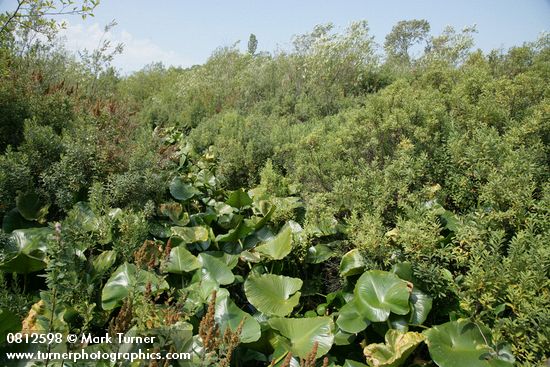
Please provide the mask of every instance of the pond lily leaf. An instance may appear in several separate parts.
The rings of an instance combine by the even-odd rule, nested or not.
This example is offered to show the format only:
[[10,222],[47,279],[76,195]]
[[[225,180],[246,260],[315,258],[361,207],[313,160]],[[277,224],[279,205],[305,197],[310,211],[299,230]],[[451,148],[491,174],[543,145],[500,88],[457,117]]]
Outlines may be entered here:
[[100,254],[93,260],[92,264],[93,270],[96,276],[99,276],[106,272],[116,261],[116,252],[112,250],[108,251],[105,251]]
[[334,344],[337,345],[350,345],[356,338],[356,334],[352,333],[345,332],[345,331],[339,328],[337,328],[337,329],[334,336]]
[[342,258],[340,265],[340,275],[345,277],[348,276],[362,273],[364,270],[366,265],[362,255],[358,249],[353,249],[345,254]]
[[[402,315],[390,314],[390,315],[387,321],[392,329],[399,330],[397,331],[405,332],[409,331],[409,317],[412,315]],[[384,324],[376,324],[376,326],[381,326]]]
[[412,282],[413,280],[413,275],[412,264],[409,262],[399,262],[401,263],[397,263],[392,266],[391,272],[394,273],[400,277],[401,279]]
[[261,217],[255,216],[250,219],[249,219],[256,230],[258,230],[265,226],[265,225],[271,218],[276,209],[276,206],[272,205],[271,204],[269,211],[265,212],[263,217]]
[[249,276],[244,284],[244,288],[246,296],[250,303],[260,311],[268,315],[285,316],[289,314],[298,303],[301,293],[299,291],[303,284],[302,279],[270,274],[266,274],[255,276]]
[[321,263],[329,259],[334,256],[335,256],[335,252],[328,246],[324,244],[317,244],[319,245],[312,246],[308,248],[308,252],[305,259],[306,263],[315,264]]
[[171,249],[168,259],[163,265],[163,271],[168,273],[181,274],[195,270],[201,267],[201,262],[185,247],[186,246],[182,244],[178,246]]
[[273,332],[271,334],[275,335],[270,339],[270,343],[274,350],[271,357],[271,362],[270,366],[277,367],[281,367],[285,366],[292,367],[301,367],[300,362],[296,357],[292,356],[288,362],[287,357],[290,352],[290,345],[289,341],[285,338]]
[[19,194],[16,198],[16,206],[19,212],[26,220],[33,221],[44,222],[50,205],[43,203],[38,195],[33,192],[29,192],[31,193]]
[[367,367],[367,365],[363,364],[363,363],[351,360],[346,359],[343,366],[341,367]]
[[370,323],[370,322],[359,310],[354,300],[352,300],[344,305],[340,310],[336,323],[343,331],[350,333],[358,333],[365,329]]
[[475,367],[487,367],[491,366],[504,367],[512,367],[514,364],[507,353],[506,358],[498,356],[494,353],[492,348],[486,345],[486,340],[490,340],[490,333],[487,329],[482,332],[478,326],[468,320],[461,319],[436,326],[422,332],[425,335],[430,355],[435,363],[441,367],[460,367],[464,366]]
[[362,314],[372,322],[382,322],[387,320],[391,312],[400,315],[408,314],[410,310],[409,301],[410,291],[406,282],[402,280],[396,275],[389,272],[377,270],[371,270],[361,275],[356,284],[354,291],[354,300],[358,310]]
[[208,204],[212,206],[213,206],[215,212],[217,216],[221,216],[233,214],[235,210],[232,206],[227,204],[223,202],[216,202],[213,200]]
[[201,265],[200,271],[202,276],[202,281],[212,281],[219,285],[226,285],[230,284],[234,282],[235,278],[229,267],[221,260],[211,255],[204,253],[198,254],[198,259]]
[[332,346],[334,341],[334,333],[333,335],[334,324],[331,317],[313,317],[311,318],[273,318],[268,321],[270,326],[277,331],[284,337],[288,339],[290,343],[290,350],[294,356],[305,358],[312,350],[315,343],[318,343],[316,358],[319,358],[328,352]]
[[193,186],[189,184],[184,182],[180,177],[175,177],[171,182],[169,186],[169,190],[172,196],[177,200],[182,201],[186,201],[196,195],[200,194],[200,191]]
[[240,189],[232,192],[229,196],[225,203],[235,208],[240,209],[247,206],[250,206],[253,202],[249,195],[242,189]]
[[271,259],[275,260],[279,260],[284,258],[291,252],[292,248],[292,232],[291,227],[287,225],[274,237],[263,244],[256,247],[255,250]]
[[174,226],[176,227],[171,227],[171,231],[172,235],[183,239],[185,243],[190,243],[207,241],[209,238],[209,233],[207,228],[202,226],[188,227],[184,227]]
[[207,254],[212,256],[220,260],[231,269],[235,268],[237,266],[239,259],[239,255],[231,254],[221,251],[207,251],[203,254]]
[[216,236],[216,242],[236,242],[240,239],[244,238],[254,230],[254,227],[249,225],[244,221],[241,221],[236,228],[232,229],[225,234]]
[[172,202],[170,203],[166,203],[160,204],[159,210],[162,215],[167,217],[176,225],[180,226],[184,226],[188,224],[190,220],[189,214],[183,211],[183,206],[179,203]]
[[99,230],[99,223],[97,217],[93,212],[88,203],[84,202],[77,202],[70,211],[69,215],[74,223],[78,223],[81,229],[87,232],[95,232]]
[[159,290],[168,289],[168,285],[165,280],[150,272],[137,268],[134,264],[124,263],[113,273],[106,283],[102,291],[102,306],[104,310],[111,310],[121,304],[123,299],[128,296],[129,292],[133,289],[139,292],[145,292],[148,283],[151,283],[151,289],[153,293]]
[[252,263],[257,263],[261,261],[261,257],[258,253],[246,251],[247,250],[243,251],[239,254],[241,260]]
[[197,174],[196,179],[196,184],[199,186],[205,186],[213,188],[217,186],[218,182],[218,181],[214,174],[211,172],[207,170],[203,169]]
[[242,329],[239,338],[241,343],[250,343],[259,340],[261,333],[260,324],[249,314],[239,308],[229,296],[229,292],[225,289],[221,288],[217,293],[215,308],[215,319],[218,325],[220,325],[220,334],[224,335],[226,329],[229,328],[234,332],[236,331],[242,320],[243,322]]
[[378,367],[398,367],[402,365],[409,356],[424,339],[422,334],[414,332],[401,332],[397,330],[389,329],[385,336],[385,343],[373,344],[368,345],[363,349],[369,366]]
[[415,287],[414,287],[412,291],[410,299],[412,307],[411,308],[411,317],[410,322],[411,324],[420,325],[425,322],[432,307],[432,298]]
[[9,233],[16,229],[22,229],[36,227],[37,223],[35,222],[26,220],[19,212],[16,207],[5,214],[2,223],[2,229],[5,233]]
[[34,228],[14,230],[10,236],[10,240],[5,243],[3,248],[0,248],[0,269],[8,272],[12,272],[26,274],[38,271],[44,269],[46,266],[45,258],[47,250],[48,237],[52,235],[53,231],[50,228],[44,227],[42,228]]

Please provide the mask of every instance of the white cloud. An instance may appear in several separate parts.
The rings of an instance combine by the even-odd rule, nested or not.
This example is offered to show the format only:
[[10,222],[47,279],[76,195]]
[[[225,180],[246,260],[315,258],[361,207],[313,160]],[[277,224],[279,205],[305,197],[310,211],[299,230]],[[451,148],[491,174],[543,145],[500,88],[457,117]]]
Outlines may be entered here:
[[167,50],[162,48],[149,39],[145,38],[137,38],[125,30],[118,31],[115,27],[105,33],[103,27],[96,23],[86,25],[80,24],[71,24],[66,21],[67,27],[58,34],[66,49],[75,53],[84,49],[91,50],[96,49],[103,39],[110,41],[113,46],[119,43],[124,43],[124,50],[122,54],[116,56],[112,64],[126,73],[138,70],[149,63],[161,61],[165,66],[191,66],[194,62],[172,50]]

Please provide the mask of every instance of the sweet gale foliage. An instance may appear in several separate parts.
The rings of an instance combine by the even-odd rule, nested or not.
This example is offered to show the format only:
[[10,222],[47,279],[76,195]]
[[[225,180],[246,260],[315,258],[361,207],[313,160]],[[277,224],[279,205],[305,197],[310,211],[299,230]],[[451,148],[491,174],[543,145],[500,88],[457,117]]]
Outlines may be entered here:
[[[109,44],[77,61],[52,41],[24,39],[26,21],[40,21],[40,13],[9,23],[9,13],[2,16],[0,59],[0,284],[0,335],[3,341],[8,332],[51,332],[100,335],[155,336],[155,343],[143,347],[153,352],[192,352],[193,361],[163,361],[163,366],[513,366],[538,366],[550,357],[550,186],[549,182],[550,94],[550,41],[547,34],[534,43],[485,54],[472,49],[471,28],[458,32],[450,28],[434,37],[427,22],[420,20],[398,22],[382,47],[375,44],[365,21],[338,32],[330,25],[316,26],[311,33],[295,37],[292,50],[271,54],[255,52],[260,40],[250,37],[248,53],[229,47],[216,50],[205,64],[182,70],[155,64],[124,78],[110,67]],[[58,345],[60,351],[79,347],[89,351],[131,351],[139,346],[114,344]],[[119,361],[117,365],[158,366],[159,361]],[[61,366],[60,361],[41,361],[33,365]],[[62,366],[84,365],[65,361]],[[115,366],[106,359],[101,366]]]

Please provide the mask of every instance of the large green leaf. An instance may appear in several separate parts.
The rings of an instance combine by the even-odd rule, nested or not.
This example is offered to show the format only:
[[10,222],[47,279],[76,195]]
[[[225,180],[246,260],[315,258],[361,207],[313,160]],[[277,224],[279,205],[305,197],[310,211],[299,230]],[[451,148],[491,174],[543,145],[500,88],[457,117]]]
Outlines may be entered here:
[[202,281],[212,281],[219,285],[226,285],[230,284],[234,282],[235,278],[229,267],[221,260],[211,255],[204,253],[198,254],[198,259],[201,265],[201,269],[200,270],[202,278]]
[[168,289],[168,285],[165,280],[150,272],[137,268],[134,264],[124,263],[110,276],[102,291],[102,306],[104,310],[111,310],[121,304],[123,299],[127,297],[130,291],[144,292],[149,282],[151,285],[151,291],[155,292],[159,290]]
[[244,238],[254,230],[254,226],[250,225],[245,221],[241,221],[236,228],[232,229],[228,233],[216,236],[216,242],[236,242],[240,239]]
[[218,259],[228,266],[229,269],[232,269],[236,267],[238,263],[239,259],[239,255],[230,254],[222,251],[207,251],[202,253],[210,255]]
[[228,291],[222,288],[217,292],[215,312],[215,319],[220,327],[220,333],[222,336],[228,327],[234,332],[236,331],[240,323],[244,320],[240,336],[240,341],[243,343],[249,343],[257,341],[261,335],[261,331],[260,324],[249,314],[241,310],[231,299]]
[[408,332],[404,333],[397,330],[389,329],[385,336],[385,344],[370,344],[364,348],[364,353],[367,359],[369,366],[376,367],[398,367],[402,365],[408,357],[425,338],[422,334],[414,332]]
[[426,342],[429,349],[430,355],[436,364],[441,367],[461,367],[465,366],[472,367],[508,367],[513,366],[513,359],[508,355],[500,357],[496,355],[491,347],[486,344],[490,339],[490,334],[487,330],[482,332],[478,326],[468,320],[460,319],[436,326],[422,332],[426,337]]
[[345,254],[342,258],[340,265],[340,272],[341,276],[348,276],[362,273],[364,270],[366,265],[362,255],[358,249],[353,249]]
[[428,315],[431,310],[432,306],[432,298],[415,287],[414,287],[412,291],[411,298],[411,304],[412,306],[410,322],[412,324],[418,325],[422,324],[426,320]]
[[298,303],[301,293],[297,291],[300,290],[303,283],[301,279],[269,274],[255,276],[249,276],[245,282],[244,287],[245,293],[250,303],[261,312],[268,315],[285,316],[289,314]]
[[239,209],[251,205],[253,201],[252,200],[249,196],[243,189],[238,189],[240,190],[236,190],[231,193],[226,201],[226,204]]
[[200,194],[200,191],[191,185],[187,183],[183,182],[183,180],[179,177],[175,177],[171,182],[169,186],[170,193],[176,200],[185,201],[189,200],[189,199],[198,194]]
[[391,272],[394,273],[400,277],[401,279],[412,282],[413,280],[413,273],[412,264],[409,262],[401,262],[394,264],[392,267]]
[[164,264],[163,271],[169,273],[181,274],[195,270],[201,267],[201,263],[183,244],[171,249],[168,260]]
[[16,229],[20,229],[36,227],[37,223],[35,222],[26,220],[19,212],[16,207],[5,214],[2,223],[2,229],[5,233],[9,233]]
[[185,243],[190,243],[207,241],[209,237],[209,233],[207,228],[202,226],[188,227],[182,227],[176,226],[171,228],[171,232],[173,236],[179,237],[183,239]]
[[42,202],[39,196],[35,192],[30,192],[32,193],[20,194],[16,197],[16,206],[19,212],[26,220],[44,222],[49,209],[49,205]]
[[341,367],[366,367],[368,366],[364,364],[356,361],[346,359],[344,365]]
[[365,329],[370,323],[370,321],[359,310],[354,300],[352,300],[344,305],[339,311],[339,315],[336,322],[339,327],[344,331],[350,333],[358,333]]
[[255,250],[260,253],[263,254],[272,259],[277,260],[283,259],[285,257],[291,252],[292,248],[292,232],[291,227],[287,225],[276,236],[269,240],[264,244],[257,246]]
[[160,213],[164,216],[168,217],[174,224],[180,226],[186,226],[189,222],[189,214],[183,211],[183,206],[179,203],[172,202],[170,203],[166,203],[160,204],[159,209]]
[[334,326],[332,319],[329,317],[314,317],[310,318],[296,318],[292,319],[282,318],[273,318],[268,321],[270,326],[290,341],[290,350],[295,357],[306,358],[308,354],[312,351],[314,345],[317,341],[318,347],[316,357],[319,358],[328,352],[332,347],[334,340],[333,330]]
[[391,312],[401,315],[408,314],[410,310],[409,303],[410,290],[406,282],[402,280],[396,275],[390,272],[375,270],[371,270],[361,275],[356,284],[354,291],[354,298],[357,309],[371,321],[376,322],[382,322],[387,320]]
[[309,247],[308,252],[305,259],[306,263],[316,264],[321,263],[327,260],[336,255],[336,253],[328,246],[324,244],[320,244],[313,246]]
[[50,228],[34,228],[13,230],[10,239],[0,250],[0,269],[9,272],[13,272],[25,274],[35,272],[44,269],[46,266],[45,258],[47,250],[47,243],[53,232]]
[[74,223],[78,223],[81,229],[88,232],[94,232],[99,230],[99,222],[97,216],[93,212],[88,203],[84,202],[79,202],[74,205],[69,214],[71,217]]
[[94,259],[92,264],[95,275],[101,275],[107,271],[116,261],[116,252],[112,250],[108,251],[105,251],[100,254]]

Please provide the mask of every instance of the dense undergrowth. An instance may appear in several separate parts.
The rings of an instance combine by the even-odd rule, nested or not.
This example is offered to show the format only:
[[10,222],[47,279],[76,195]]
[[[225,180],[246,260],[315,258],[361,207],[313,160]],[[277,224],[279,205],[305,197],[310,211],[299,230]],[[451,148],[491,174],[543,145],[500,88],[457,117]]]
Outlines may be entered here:
[[[550,186],[549,182],[550,94],[550,46],[548,36],[508,51],[472,51],[471,30],[431,36],[425,21],[400,22],[386,39],[383,52],[373,41],[363,21],[338,34],[329,26],[318,26],[309,34],[295,37],[293,50],[271,54],[239,51],[233,47],[217,49],[205,64],[182,70],[155,65],[121,78],[98,53],[93,64],[75,60],[53,44],[35,43],[22,53],[15,38],[3,35],[0,64],[0,214],[3,218],[0,242],[0,336],[13,331],[57,331],[67,333],[147,333],[160,337],[151,350],[194,350],[194,365],[275,366],[304,365],[377,366],[476,366],[537,366],[549,357],[550,343]],[[130,347],[100,344],[84,346],[90,351]],[[413,58],[409,49],[423,46],[424,52]]]

